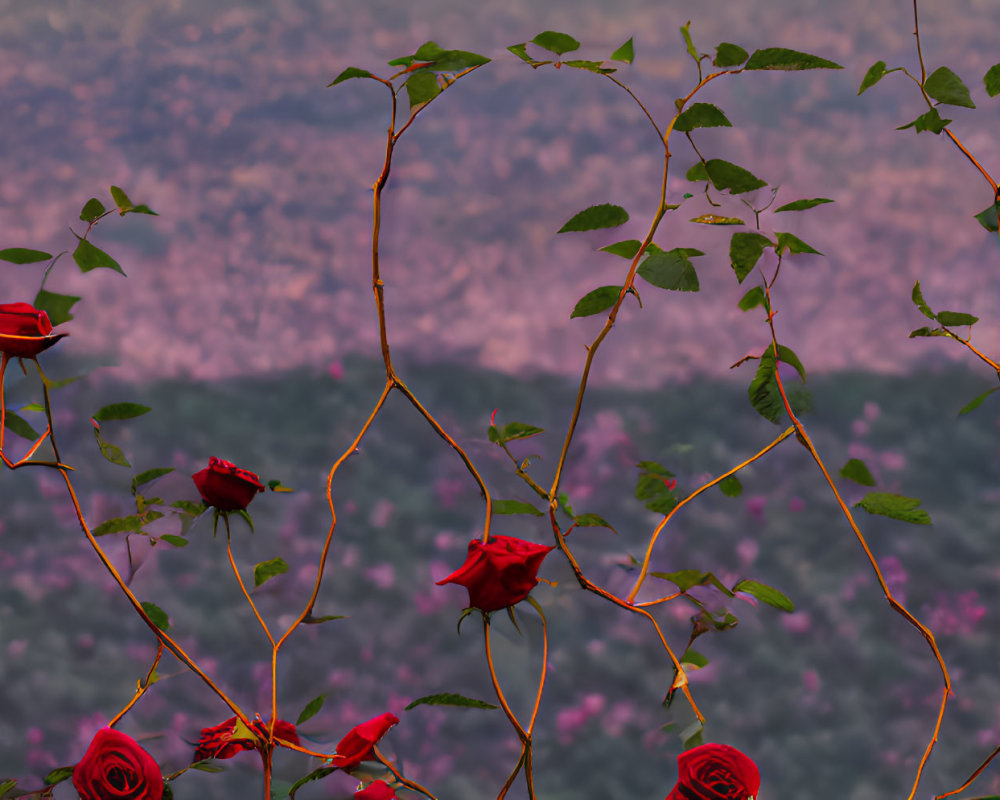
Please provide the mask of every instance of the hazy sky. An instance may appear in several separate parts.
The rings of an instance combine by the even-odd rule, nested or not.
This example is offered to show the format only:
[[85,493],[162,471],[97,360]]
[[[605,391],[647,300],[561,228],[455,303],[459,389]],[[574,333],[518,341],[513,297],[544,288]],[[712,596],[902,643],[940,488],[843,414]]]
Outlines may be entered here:
[[[605,79],[575,70],[530,69],[504,49],[545,29],[565,30],[583,42],[579,57],[601,59],[634,35],[636,62],[618,71],[662,123],[696,77],[677,30],[688,18],[699,51],[728,40],[748,48],[784,46],[813,52],[845,65],[843,71],[749,74],[715,82],[698,98],[721,106],[735,127],[698,132],[701,152],[739,163],[780,189],[778,204],[816,195],[837,201],[809,212],[762,216],[762,231],[792,231],[827,256],[792,256],[776,290],[780,338],[812,369],[862,368],[895,371],[966,354],[949,341],[906,339],[924,321],[908,301],[918,278],[932,306],[983,315],[974,340],[987,348],[997,341],[995,245],[970,217],[989,203],[988,187],[944,137],[893,130],[923,111],[916,85],[897,73],[857,98],[864,71],[878,58],[917,69],[908,4],[822,3],[622,2],[487,3],[429,2],[175,2],[140,5],[42,1],[1,3],[0,97],[7,112],[1,135],[5,177],[0,188],[0,246],[72,251],[80,206],[114,182],[161,214],[159,218],[108,218],[91,237],[118,259],[130,278],[102,270],[81,276],[68,256],[57,264],[46,288],[83,297],[60,352],[119,361],[121,377],[180,374],[207,377],[309,364],[322,368],[352,352],[378,353],[369,266],[371,185],[380,167],[389,95],[372,81],[324,88],[348,64],[388,75],[385,60],[412,52],[427,38],[496,59],[435,101],[401,140],[386,195],[382,248],[390,331],[402,359],[460,359],[503,370],[577,372],[602,317],[569,321],[576,299],[595,287],[620,282],[628,263],[595,248],[644,233],[655,203],[662,160],[654,132],[631,99]],[[665,220],[656,239],[662,247],[699,247],[700,294],[669,293],[643,284],[641,313],[630,300],[595,369],[596,380],[648,385],[698,373],[725,374],[730,363],[767,345],[760,314],[735,307],[755,276],[739,287],[728,264],[729,228],[706,228],[687,221],[700,214],[746,212],[737,199],[718,211],[696,196]],[[1000,6],[971,1],[928,4],[921,21],[928,69],[946,64],[964,78],[979,109],[948,108],[955,130],[988,167],[997,162],[997,100],[986,97],[981,75],[1000,55],[989,34],[1000,22]],[[605,201],[624,205],[633,219],[619,230],[556,236],[555,231],[580,208]],[[4,300],[32,299],[41,268],[8,265],[1,274]],[[676,137],[669,190],[673,203],[695,186],[683,178],[695,158],[685,139]],[[749,197],[766,203],[767,189]]]

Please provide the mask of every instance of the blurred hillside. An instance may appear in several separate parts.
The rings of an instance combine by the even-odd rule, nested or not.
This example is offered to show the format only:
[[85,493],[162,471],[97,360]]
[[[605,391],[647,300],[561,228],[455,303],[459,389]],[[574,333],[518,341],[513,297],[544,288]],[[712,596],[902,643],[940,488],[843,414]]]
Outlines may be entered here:
[[[732,600],[738,627],[697,641],[710,666],[691,675],[696,698],[709,718],[706,740],[726,741],[751,753],[765,776],[761,796],[859,800],[903,796],[930,731],[940,690],[937,670],[920,636],[888,609],[856,542],[806,452],[791,439],[740,475],[744,494],[732,499],[713,489],[679,513],[657,547],[654,570],[713,569],[730,585],[743,576],[778,587],[797,604],[793,615]],[[458,566],[481,525],[482,501],[459,461],[401,398],[394,397],[333,485],[339,521],[318,612],[349,617],[297,632],[281,659],[281,716],[293,720],[312,697],[327,692],[325,709],[301,729],[313,744],[331,746],[355,723],[390,709],[404,718],[386,747],[441,798],[482,798],[501,785],[518,752],[499,712],[403,707],[414,698],[443,690],[492,699],[476,624],[470,619],[455,636],[465,591],[432,584]],[[950,370],[904,378],[842,373],[810,380],[815,403],[806,423],[833,471],[851,457],[865,459],[883,490],[919,497],[935,524],[926,528],[857,513],[894,592],[934,630],[953,674],[956,695],[921,792],[952,789],[996,743],[1000,684],[995,673],[998,594],[995,546],[1000,417],[993,403],[960,418],[953,412],[983,388],[981,376]],[[282,631],[304,599],[330,519],[325,497],[326,470],[351,439],[379,392],[381,364],[350,358],[341,376],[300,372],[211,383],[157,382],[142,386],[80,381],[55,394],[61,445],[92,523],[129,512],[131,471],[102,461],[92,441],[88,416],[105,403],[126,400],[151,404],[154,412],[128,423],[105,423],[105,436],[123,447],[136,472],[162,465],[178,469],[149,488],[167,501],[198,498],[188,476],[218,455],[296,488],[294,495],[263,494],[252,504],[256,534],[236,520],[234,546],[241,568],[281,555],[291,568],[255,593],[264,616]],[[147,631],[134,619],[81,537],[57,479],[41,469],[0,474],[0,565],[6,578],[0,583],[0,775],[41,775],[80,756],[94,730],[127,701],[155,651]],[[690,720],[681,703],[669,712],[660,706],[671,674],[651,632],[578,589],[562,558],[553,555],[540,574],[559,585],[535,589],[552,626],[551,667],[537,735],[538,797],[555,800],[584,796],[662,797],[673,783],[679,732]],[[659,519],[634,498],[637,460],[656,459],[678,474],[680,495],[760,449],[780,431],[749,408],[744,382],[694,382],[672,392],[599,389],[590,396],[563,483],[577,511],[600,513],[619,530],[577,529],[570,540],[589,575],[601,585],[623,592],[634,578],[629,563]],[[266,643],[228,572],[222,539],[212,539],[207,515],[194,526],[184,549],[132,540],[136,594],[165,608],[178,638],[249,710],[266,708]],[[553,377],[516,381],[500,373],[438,365],[415,371],[408,382],[475,460],[495,497],[532,500],[485,434],[490,414],[542,426],[546,433],[515,446],[517,455],[539,454],[531,470],[543,483],[555,462],[574,387]],[[228,716],[221,704],[168,657],[159,682],[124,723],[171,771],[186,765],[199,730]],[[538,663],[538,629],[528,608],[519,613],[524,638],[498,617],[500,676],[517,703],[524,704]],[[225,762],[226,776],[187,773],[175,786],[176,797],[231,798],[257,791],[253,756]],[[493,531],[544,542],[551,537],[542,518],[495,517]],[[692,608],[675,602],[657,609],[666,634],[678,648],[686,641]],[[304,798],[350,797],[348,782],[335,779],[303,789]],[[282,757],[276,775],[291,781],[309,770],[305,759]],[[102,540],[122,569],[128,561],[120,535]],[[31,388],[23,381],[12,386],[13,402],[27,401]],[[867,490],[839,478],[849,503]],[[150,528],[158,534],[177,530],[169,516]],[[997,792],[996,778],[984,777],[980,793]],[[70,367],[53,353],[50,374]]]

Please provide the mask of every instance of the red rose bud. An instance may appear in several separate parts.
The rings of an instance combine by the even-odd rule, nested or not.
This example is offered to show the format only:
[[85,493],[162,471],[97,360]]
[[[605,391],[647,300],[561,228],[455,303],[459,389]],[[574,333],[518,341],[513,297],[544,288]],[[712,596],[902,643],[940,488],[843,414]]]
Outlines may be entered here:
[[204,502],[222,511],[236,511],[245,509],[257,493],[265,490],[255,473],[239,468],[227,461],[212,457],[208,467],[194,474],[192,478]]
[[49,335],[52,330],[52,325],[46,312],[35,308],[27,303],[19,302],[7,304],[0,304],[0,351],[12,357],[33,358],[68,334]]
[[353,797],[357,800],[398,800],[393,788],[380,779],[370,784],[365,788],[354,793]]
[[[202,729],[193,757],[195,762],[207,759],[228,759],[245,750],[257,749],[261,741],[267,738],[269,723],[256,719],[250,729],[238,722],[235,716],[216,726]],[[274,733],[275,737],[296,744],[301,744],[294,725],[279,719],[275,724]]]
[[330,758],[332,766],[348,771],[356,768],[363,761],[377,761],[374,751],[374,746],[381,740],[391,727],[399,723],[399,719],[394,715],[387,712],[355,727],[339,742],[336,748],[335,755]]
[[73,769],[72,782],[82,800],[161,800],[164,792],[164,781],[157,763],[137,742],[127,735],[110,728],[103,728],[96,733],[82,760]]
[[466,561],[460,568],[436,584],[454,583],[467,587],[469,595],[469,605],[484,611],[493,611],[513,605],[526,598],[538,582],[536,575],[543,559],[554,547],[534,544],[514,537],[494,536],[486,543],[476,540],[470,541]]
[[666,800],[745,800],[756,797],[760,784],[760,776],[757,766],[749,757],[731,746],[711,743],[692,748],[678,756],[679,777],[676,785]]

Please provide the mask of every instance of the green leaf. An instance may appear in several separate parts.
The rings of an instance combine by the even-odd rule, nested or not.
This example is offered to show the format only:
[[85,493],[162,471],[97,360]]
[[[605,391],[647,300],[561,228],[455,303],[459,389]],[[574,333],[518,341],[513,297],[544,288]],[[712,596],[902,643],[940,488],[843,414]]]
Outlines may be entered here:
[[7,248],[0,250],[0,259],[13,263],[20,264],[35,263],[49,260],[53,257],[47,252],[24,248]]
[[790,211],[796,211],[807,210],[822,204],[835,202],[827,198],[813,198],[811,199],[803,199],[792,202],[775,209],[775,213]]
[[73,305],[81,299],[80,297],[52,293],[42,288],[36,296],[33,305],[38,309],[46,311],[52,324],[56,326],[73,319],[73,315],[69,312]]
[[630,38],[612,53],[610,60],[623,62],[629,64],[633,63],[634,57],[634,51],[633,38]]
[[696,651],[690,648],[688,648],[679,660],[683,664],[688,664],[696,668],[702,668],[708,664],[709,662],[708,658]]
[[605,75],[612,74],[618,70],[614,68],[603,67],[603,62],[590,60],[568,60],[560,62],[566,66],[593,72],[597,74],[603,74]]
[[921,312],[924,316],[932,320],[936,320],[936,316],[930,308],[923,298],[919,280],[915,284],[911,293],[911,298],[913,303]]
[[373,74],[366,70],[354,67],[348,67],[339,74],[332,82],[327,85],[328,88],[350,79],[359,78],[374,78]]
[[870,492],[854,506],[860,507],[872,514],[876,514],[915,524],[931,524],[931,519],[926,512],[918,508],[922,502],[918,499],[902,496],[897,494],[878,492]]
[[276,558],[259,563],[254,568],[254,581],[255,587],[258,587],[270,579],[278,575],[286,573],[289,568],[286,562],[281,558]]
[[671,478],[675,477],[675,474],[665,467],[657,462],[649,460],[639,461],[637,465],[641,470],[660,476],[660,477]]
[[325,695],[319,695],[307,703],[298,717],[295,724],[298,726],[315,716],[321,709],[325,701]]
[[430,101],[442,91],[437,78],[433,72],[423,70],[412,73],[405,83],[411,112],[416,108]]
[[503,500],[499,499],[493,501],[492,510],[494,514],[510,515],[517,514],[529,514],[535,516],[543,516],[543,512],[539,510],[531,504],[515,500]]
[[196,516],[202,513],[206,510],[206,506],[202,503],[197,503],[185,500],[176,500],[170,506],[178,509],[186,514]]
[[92,530],[92,534],[97,537],[115,533],[126,532],[140,532],[144,522],[143,518],[137,515],[130,515],[124,517],[109,519]]
[[941,103],[968,108],[976,108],[968,89],[962,81],[959,76],[946,67],[941,66],[928,76],[923,86],[929,96]]
[[704,162],[697,162],[689,168],[685,175],[686,179],[693,182],[710,180]]
[[78,237],[78,245],[73,254],[74,259],[81,271],[85,273],[97,268],[108,268],[125,275],[119,264],[108,254],[84,239]]
[[318,767],[302,778],[296,781],[288,790],[288,796],[291,800],[295,800],[296,792],[304,785],[310,782],[322,779],[335,772],[338,769],[334,767]]
[[38,439],[39,435],[27,421],[12,411],[7,410],[5,414],[4,427],[21,437],[29,441],[34,441]]
[[714,127],[732,127],[731,123],[722,111],[714,105],[707,103],[695,103],[683,112],[679,114],[675,122],[674,129],[683,132],[690,131],[697,128]]
[[949,327],[972,325],[978,322],[979,318],[967,313],[948,311],[942,311],[937,313],[936,318],[939,323],[944,326]]
[[988,396],[999,389],[1000,387],[995,387],[981,394],[971,401],[959,411],[959,415],[966,414],[979,407]]
[[165,534],[158,536],[159,539],[167,542],[167,543],[179,548],[187,546],[190,542],[183,537],[171,534]]
[[75,765],[71,765],[54,769],[45,776],[44,783],[48,786],[56,785],[72,777],[74,771]]
[[17,779],[1,780],[0,783],[0,800],[6,797],[11,790],[15,789],[17,785]]
[[773,353],[773,348],[769,347],[760,358],[757,371],[748,389],[748,393],[751,404],[757,412],[775,424],[779,422],[784,412],[784,405],[775,376],[776,363]]
[[543,432],[544,429],[523,423],[517,422],[512,422],[505,425],[499,432],[499,441],[506,442],[515,440],[528,438]]
[[988,96],[993,97],[1000,93],[1000,63],[997,63],[988,69],[984,76],[984,83]]
[[908,338],[943,336],[948,336],[947,332],[939,328],[935,329],[927,327],[921,327],[910,332]]
[[570,35],[554,31],[544,31],[533,38],[531,41],[535,44],[549,51],[559,55],[578,49],[580,47],[580,43]]
[[170,628],[169,616],[160,608],[155,604],[144,600],[140,605],[153,623],[161,630],[165,632]]
[[786,612],[793,612],[795,607],[791,600],[779,590],[753,580],[742,580],[733,587],[733,592],[743,592],[752,595],[760,601]]
[[791,254],[802,253],[823,255],[821,252],[815,249],[797,237],[790,233],[776,232],[777,246],[776,250],[779,254],[785,251]]
[[131,486],[131,493],[135,495],[139,487],[151,482],[156,479],[174,471],[174,468],[154,468],[145,471],[135,476],[132,481]]
[[735,44],[726,42],[722,42],[716,48],[716,55],[713,61],[714,65],[720,67],[738,66],[747,60],[749,54],[746,50]]
[[487,63],[491,60],[479,54],[460,50],[445,50],[432,41],[428,41],[419,48],[414,55],[414,60],[422,62],[433,62],[426,68],[438,72],[457,72]]
[[825,68],[826,69],[844,69],[841,65],[817,56],[794,50],[782,48],[766,48],[755,51],[750,57],[744,68],[748,70],[779,70],[792,71]]
[[765,306],[766,300],[766,296],[762,287],[758,286],[750,289],[739,301],[738,306],[742,311],[747,311],[758,306]]
[[407,711],[412,709],[420,705],[444,705],[462,707],[488,709],[496,709],[500,707],[477,699],[470,698],[454,693],[440,693],[422,697],[413,701],[403,709]]
[[767,236],[754,232],[739,232],[733,234],[730,244],[730,255],[731,265],[740,283],[744,280],[757,263],[765,248],[776,245]]
[[699,57],[689,32],[691,22],[689,20],[685,25],[681,26],[680,31],[684,40],[687,53],[689,54],[696,63],[699,63]]
[[952,120],[941,118],[936,108],[934,108],[907,124],[897,127],[896,130],[903,130],[914,127],[916,134],[928,130],[935,134],[940,134]]
[[869,88],[873,86],[881,80],[888,73],[886,70],[886,62],[879,60],[868,69],[862,81],[857,94],[860,95]]
[[124,402],[111,404],[102,408],[93,415],[93,418],[99,422],[111,420],[122,420],[140,416],[152,410],[150,407],[134,403]]
[[676,248],[669,251],[652,253],[642,262],[637,271],[640,276],[650,283],[664,289],[682,291],[698,291],[700,287],[697,274],[688,257],[704,255],[701,251],[691,248]]
[[95,438],[102,454],[109,462],[126,467],[131,467],[122,450],[117,446],[104,440],[100,433],[99,429],[95,427],[94,432]]
[[712,573],[689,569],[670,573],[650,572],[651,576],[666,580],[675,584],[682,593],[696,586],[713,585],[729,597],[733,597],[733,592],[728,588]]
[[519,43],[521,44],[510,45],[507,49],[511,52],[536,69],[543,64],[552,63],[549,61],[541,61],[534,59],[528,55],[526,48],[526,43]]
[[573,517],[574,523],[577,527],[604,527],[610,529],[617,535],[617,531],[602,516],[592,513],[585,513]]
[[839,474],[843,477],[853,481],[864,486],[876,486],[876,481],[862,459],[851,458],[841,469]]
[[122,215],[133,207],[133,204],[125,192],[120,188],[116,186],[111,186],[110,191],[112,198]]
[[730,475],[721,481],[718,485],[723,494],[728,497],[738,497],[742,492],[743,488],[741,483],[735,475]]
[[691,222],[702,224],[727,226],[728,225],[746,225],[745,221],[739,218],[722,216],[711,214],[705,214],[688,220]]
[[629,220],[629,216],[625,209],[613,204],[600,204],[588,208],[576,214],[559,229],[558,233],[577,231],[583,231],[620,226]]
[[986,230],[994,233],[998,231],[998,214],[1000,214],[1000,204],[995,204],[985,209],[974,217]]
[[576,304],[571,314],[571,318],[583,317],[597,314],[614,306],[620,295],[622,287],[613,285],[599,287],[584,295]]
[[600,250],[625,258],[630,259],[634,258],[641,246],[641,241],[632,239],[634,240],[626,240],[619,242],[600,248]]
[[310,615],[303,619],[303,624],[318,624],[330,621],[349,618],[345,615],[325,615],[317,617]]
[[732,194],[741,194],[767,185],[765,181],[758,178],[744,168],[721,159],[711,159],[705,163],[705,169],[714,186],[720,191],[729,189]]
[[81,220],[89,223],[100,217],[106,210],[102,202],[96,198],[90,198],[84,205],[79,216]]

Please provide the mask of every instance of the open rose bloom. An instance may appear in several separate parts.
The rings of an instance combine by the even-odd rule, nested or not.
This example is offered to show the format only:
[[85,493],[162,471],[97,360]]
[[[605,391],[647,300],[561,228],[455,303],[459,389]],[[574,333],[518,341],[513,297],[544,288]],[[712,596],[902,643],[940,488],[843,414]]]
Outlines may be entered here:
[[110,728],[103,728],[96,733],[82,760],[73,769],[72,782],[82,800],[161,800],[164,792],[164,781],[156,761],[133,739],[125,734]]
[[534,544],[514,537],[492,536],[486,544],[477,539],[470,542],[466,561],[460,568],[436,584],[456,583],[469,589],[469,606],[488,612],[511,606],[526,598],[538,583],[537,573],[543,559],[554,547]]
[[0,352],[12,357],[33,358],[68,334],[51,335],[52,325],[46,312],[35,308],[27,303],[18,302],[7,304],[0,304]]
[[240,511],[245,509],[257,493],[264,491],[264,487],[255,473],[239,468],[227,461],[212,457],[208,467],[194,474],[192,478],[204,502],[222,511]]
[[746,800],[756,798],[760,784],[760,775],[757,767],[751,759],[740,751],[728,745],[710,743],[695,747],[681,754],[678,758],[679,781],[665,800]]
[[[195,762],[207,759],[228,759],[243,751],[257,749],[260,742],[266,738],[270,723],[257,719],[252,724],[252,730],[239,723],[235,716],[218,725],[202,729],[193,758]],[[298,745],[300,742],[295,725],[280,719],[275,722],[274,733],[275,737]]]

